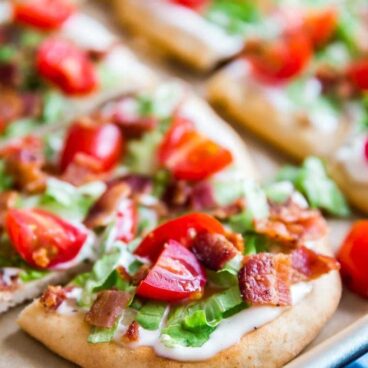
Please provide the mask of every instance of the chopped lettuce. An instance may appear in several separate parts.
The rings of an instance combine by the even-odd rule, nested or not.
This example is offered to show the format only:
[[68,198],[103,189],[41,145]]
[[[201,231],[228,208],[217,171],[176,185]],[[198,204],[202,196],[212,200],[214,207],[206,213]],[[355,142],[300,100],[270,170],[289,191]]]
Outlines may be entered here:
[[[288,181],[280,181],[282,182],[277,182],[268,184],[264,186],[264,190],[268,199],[275,203],[279,203],[281,204],[288,200],[293,193],[294,191],[294,187],[292,183]],[[290,173],[291,176],[294,173]]]
[[119,323],[119,319],[114,325],[113,327],[109,328],[95,327],[94,325],[91,329],[91,331],[88,337],[88,342],[94,344],[99,343],[110,342],[113,338],[117,329]]
[[159,302],[153,301],[149,301],[139,310],[136,316],[136,321],[144,328],[148,330],[157,330],[159,327],[165,312],[167,306],[166,303]]
[[13,46],[9,45],[1,45],[0,48],[0,64],[3,63],[7,63],[11,61],[16,54],[16,50]]
[[61,94],[55,91],[50,91],[45,94],[43,104],[43,110],[41,120],[44,123],[49,124],[58,123],[60,120],[62,118],[65,106],[65,101]]
[[245,243],[244,254],[246,255],[250,255],[262,252],[267,252],[269,249],[269,240],[264,236],[258,234],[254,234],[250,233],[252,234],[247,234],[245,237]]
[[164,194],[168,185],[169,185],[170,181],[171,175],[169,171],[164,169],[160,169],[155,172],[153,178],[153,195],[158,198],[161,198]]
[[206,300],[199,302],[173,307],[169,314],[166,326],[163,328],[161,338],[164,344],[170,347],[179,345],[183,346],[198,347],[202,346],[209,338],[211,334],[222,320],[245,308],[247,308],[241,297],[238,285],[219,293],[215,294]]
[[247,30],[250,23],[254,23],[260,19],[260,15],[255,2],[248,0],[213,0],[205,16],[209,20],[222,28],[231,34],[244,34]]
[[0,191],[4,191],[10,188],[12,188],[11,187],[13,183],[13,178],[9,175],[6,172],[5,168],[5,164],[3,160],[0,160]]
[[19,275],[21,281],[25,283],[41,279],[47,275],[49,271],[45,270],[41,270],[33,269],[27,266],[23,266],[21,271]]
[[241,198],[244,193],[244,188],[242,180],[238,180],[213,180],[213,189],[215,200],[215,202],[221,206],[226,206],[234,203],[237,199]]
[[76,187],[66,182],[53,178],[48,178],[47,185],[45,192],[39,198],[39,205],[43,208],[72,220],[83,220],[90,208],[95,201],[104,191],[106,187],[104,183],[98,181],[90,183],[80,187]]
[[242,265],[243,257],[241,254],[239,254],[229,261],[226,264],[221,270],[215,271],[210,270],[206,270],[207,276],[210,283],[217,287],[222,288],[227,288],[238,284],[238,280],[237,275]]
[[33,133],[36,129],[37,131],[38,123],[35,119],[23,118],[25,119],[20,119],[15,121],[8,125],[7,126],[2,136],[6,138],[15,138],[27,135]]
[[287,166],[285,168],[281,169],[276,178],[277,181],[283,181],[287,180],[292,182],[297,190],[301,192],[305,196],[311,207],[323,209],[330,214],[343,217],[349,215],[350,211],[345,199],[341,192],[333,180],[328,177],[323,162],[319,159],[315,157],[311,157],[306,159],[301,167]]

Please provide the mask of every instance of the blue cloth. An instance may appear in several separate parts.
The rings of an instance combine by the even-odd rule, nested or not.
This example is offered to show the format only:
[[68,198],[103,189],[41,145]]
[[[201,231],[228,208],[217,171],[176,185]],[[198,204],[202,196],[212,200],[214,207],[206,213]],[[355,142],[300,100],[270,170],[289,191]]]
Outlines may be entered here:
[[368,353],[366,354],[357,360],[353,362],[346,366],[346,368],[368,368]]

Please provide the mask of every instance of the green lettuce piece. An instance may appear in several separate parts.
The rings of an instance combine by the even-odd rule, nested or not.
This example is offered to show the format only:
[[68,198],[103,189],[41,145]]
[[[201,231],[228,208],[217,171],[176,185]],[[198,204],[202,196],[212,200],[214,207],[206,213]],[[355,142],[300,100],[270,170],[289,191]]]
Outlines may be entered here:
[[210,21],[221,27],[231,34],[245,33],[248,28],[249,23],[253,23],[259,20],[260,15],[255,2],[248,0],[213,0],[205,16]]
[[171,176],[170,172],[168,170],[160,169],[155,172],[153,178],[153,195],[158,198],[161,198],[165,192],[166,189],[170,182]]
[[269,249],[269,240],[265,236],[257,234],[251,233],[252,234],[247,234],[245,237],[245,242],[244,255],[249,255],[256,254],[262,252],[267,252]]
[[146,234],[158,226],[158,218],[157,213],[153,210],[149,208],[141,206],[138,209],[139,217],[138,215],[139,220],[138,225],[138,234],[146,233],[144,234]]
[[65,103],[64,99],[61,94],[54,91],[50,91],[45,94],[43,104],[43,109],[41,119],[42,122],[48,124],[58,123],[63,116],[63,112],[65,108]]
[[22,270],[19,275],[21,281],[25,283],[41,279],[46,276],[49,272],[49,271],[33,269],[28,267],[22,267]]
[[93,203],[101,196],[105,189],[105,184],[102,182],[93,182],[80,187],[76,187],[66,182],[51,177],[47,182],[47,186],[44,194],[39,197],[39,205],[43,208],[56,213],[66,218],[79,221],[84,219]]
[[119,322],[119,318],[112,328],[105,328],[97,327],[93,326],[90,333],[88,337],[88,342],[94,344],[99,343],[110,342],[113,338],[117,329]]
[[157,330],[159,327],[161,322],[167,305],[161,302],[149,301],[139,310],[136,316],[136,321],[144,328],[148,330]]
[[25,119],[20,119],[13,122],[7,126],[3,134],[1,135],[5,138],[15,138],[27,135],[28,134],[34,133],[35,129],[36,131],[38,127],[38,123],[36,120],[32,119],[24,118]]
[[319,159],[315,157],[308,157],[300,168],[291,166],[287,166],[281,170],[276,177],[276,181],[282,181],[289,180],[294,184],[295,188],[305,196],[311,207],[323,209],[329,214],[344,217],[350,215],[350,210],[344,197],[334,181],[328,177],[323,162]]
[[13,182],[13,178],[9,175],[6,172],[5,168],[5,164],[3,160],[0,160],[0,191],[4,191],[12,187]]
[[157,158],[157,150],[160,143],[163,137],[162,133],[155,129],[154,131],[146,133],[141,139],[137,140],[132,140],[128,143],[127,147],[126,166],[133,172],[143,174],[152,174],[157,169],[158,165]]
[[13,46],[7,45],[1,45],[0,48],[0,64],[2,63],[6,63],[11,62],[13,58],[16,54],[16,50]]
[[187,305],[174,307],[170,312],[166,326],[162,331],[161,338],[164,344],[170,347],[177,345],[195,347],[200,347],[208,340],[211,334],[222,320],[247,307],[241,297],[238,285],[219,293],[215,294],[206,300],[201,302],[193,303]]
[[234,203],[237,199],[241,198],[244,193],[243,181],[241,180],[223,181],[219,180],[213,182],[213,188],[215,200],[216,204],[217,203],[221,206],[226,206]]
[[[288,200],[293,193],[294,191],[294,187],[291,182],[292,181],[280,181],[282,182],[277,182],[268,184],[263,187],[265,188],[263,188],[268,199],[275,203],[277,203],[281,204]],[[290,172],[285,174],[290,177],[291,175],[294,179],[296,173],[294,172]]]

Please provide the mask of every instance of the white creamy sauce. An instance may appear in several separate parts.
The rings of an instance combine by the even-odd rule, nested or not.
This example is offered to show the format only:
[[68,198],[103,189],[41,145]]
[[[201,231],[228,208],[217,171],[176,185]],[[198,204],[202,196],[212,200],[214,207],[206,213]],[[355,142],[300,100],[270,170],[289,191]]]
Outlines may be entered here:
[[12,285],[13,283],[13,278],[19,274],[20,273],[20,269],[19,268],[11,267],[3,267],[5,268],[1,268],[1,275],[2,283],[3,283],[8,286]]
[[100,23],[93,18],[85,14],[80,13],[76,13],[66,20],[61,29],[61,33],[67,38],[71,40],[81,47],[88,50],[103,51],[107,50],[116,42],[116,38]]
[[[141,346],[150,346],[155,352],[159,356],[179,361],[199,361],[208,359],[221,351],[230,347],[238,343],[243,335],[255,329],[260,327],[276,318],[289,308],[286,307],[257,306],[246,309],[229,318],[222,321],[211,335],[208,341],[202,347],[185,347],[181,346],[167,347],[162,341],[162,336],[160,336],[160,330],[162,326],[157,331],[150,331],[139,327],[139,341],[127,346],[134,348]],[[293,305],[299,303],[312,289],[311,283],[299,283],[291,287]],[[119,343],[123,343],[122,337],[126,331],[129,325],[134,319],[134,311],[129,310],[125,312],[129,315],[122,318],[115,336],[114,340]],[[161,324],[164,324],[168,312],[168,308]]]
[[365,144],[368,139],[368,135],[359,135],[350,140],[346,145],[340,148],[336,154],[337,161],[341,163],[348,174],[353,180],[359,183],[364,184],[368,184],[368,161],[365,156]]
[[67,293],[67,299],[61,303],[59,307],[57,308],[57,312],[62,315],[72,315],[80,312],[80,307],[77,306],[76,302],[81,298],[82,294],[82,289],[76,287],[71,290],[71,291]]
[[144,7],[148,8],[151,13],[156,17],[161,19],[165,23],[180,29],[185,32],[191,34],[196,38],[200,39],[214,50],[221,57],[226,57],[238,52],[243,48],[243,37],[227,34],[223,29],[209,22],[205,18],[193,11],[182,6],[175,5],[165,0],[152,0],[144,2]]
[[[300,107],[289,98],[285,89],[282,85],[275,86],[260,82],[252,76],[250,64],[245,60],[238,60],[228,66],[227,71],[232,79],[236,80],[236,82],[248,86],[250,94],[252,90],[266,98],[275,109],[281,113],[288,114],[296,113],[300,111]],[[303,95],[301,98],[305,103],[301,108],[301,112],[306,113],[309,119],[310,127],[324,133],[329,133],[334,131],[338,128],[339,122],[339,116],[330,109],[324,107],[320,104],[317,108],[308,110],[308,106],[319,100],[322,93],[322,87],[319,81],[314,78],[310,78],[305,84],[305,88],[300,91]],[[295,119],[283,119],[288,123],[294,123]]]
[[13,13],[11,4],[7,1],[3,1],[5,2],[0,2],[0,24],[3,23],[8,22],[12,20]]

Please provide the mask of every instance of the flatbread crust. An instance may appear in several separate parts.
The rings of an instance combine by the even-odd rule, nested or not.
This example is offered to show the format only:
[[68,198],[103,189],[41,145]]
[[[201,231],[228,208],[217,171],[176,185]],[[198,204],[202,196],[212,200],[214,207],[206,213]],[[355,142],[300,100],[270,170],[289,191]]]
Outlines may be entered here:
[[200,71],[207,71],[211,69],[219,62],[232,56],[241,50],[242,45],[240,44],[239,49],[232,52],[219,52],[218,48],[210,44],[205,39],[198,37],[195,33],[185,31],[177,25],[165,22],[159,17],[154,14],[147,5],[147,1],[135,0],[114,0],[113,3],[116,16],[123,26],[130,28],[133,33],[140,35],[147,39],[153,48],[158,46],[161,52],[186,64],[190,67]]
[[246,79],[242,73],[245,61],[238,61],[233,63],[213,76],[207,84],[207,93],[209,101],[227,116],[241,124],[265,140],[298,160],[302,160],[309,155],[315,155],[323,157],[327,157],[341,145],[349,130],[349,124],[342,120],[339,129],[333,133],[320,131],[301,121],[295,113],[289,112],[282,112],[266,95],[257,85]]
[[331,159],[329,166],[329,171],[331,175],[344,193],[353,206],[362,211],[368,214],[368,186],[360,183],[358,183],[351,179],[341,164]]
[[297,355],[317,334],[336,309],[341,295],[341,285],[338,272],[334,271],[314,281],[314,286],[311,293],[298,304],[290,308],[273,321],[254,331],[243,336],[239,343],[221,352],[209,360],[198,362],[179,362],[157,357],[150,347],[143,347],[131,349],[120,346],[115,343],[89,344],[87,340],[90,329],[82,314],[64,315],[46,311],[37,300],[23,310],[19,317],[18,322],[21,328],[59,355],[83,367],[90,368],[108,367],[117,368],[128,366],[132,368],[144,368],[148,366],[154,368],[239,368],[245,366],[249,368],[280,367]]

